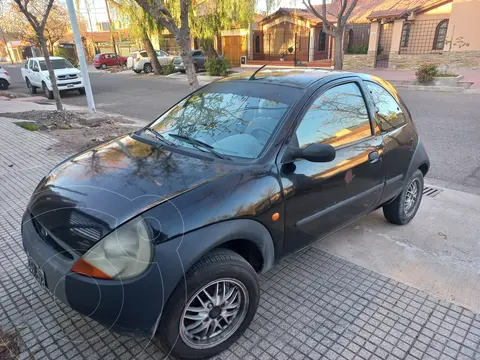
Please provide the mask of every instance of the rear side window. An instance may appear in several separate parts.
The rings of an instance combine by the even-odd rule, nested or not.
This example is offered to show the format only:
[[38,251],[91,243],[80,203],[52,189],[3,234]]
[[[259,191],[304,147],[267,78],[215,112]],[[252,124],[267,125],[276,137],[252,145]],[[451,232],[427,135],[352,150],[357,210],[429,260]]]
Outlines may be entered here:
[[196,51],[191,55],[194,56],[202,56],[203,55],[201,51]]
[[382,131],[390,131],[399,127],[406,123],[406,119],[398,103],[388,91],[381,86],[371,82],[365,82],[376,107],[376,120],[379,126]]
[[349,83],[334,87],[326,91],[317,98],[310,106],[303,118],[296,131],[298,141],[298,145],[302,148],[314,143],[318,143],[329,144],[335,147],[341,147],[353,142],[366,138],[372,135],[370,123],[366,105],[362,94],[358,86],[354,83]]
[[144,58],[147,58],[148,56],[147,52],[143,51],[144,52],[140,52],[140,56]]

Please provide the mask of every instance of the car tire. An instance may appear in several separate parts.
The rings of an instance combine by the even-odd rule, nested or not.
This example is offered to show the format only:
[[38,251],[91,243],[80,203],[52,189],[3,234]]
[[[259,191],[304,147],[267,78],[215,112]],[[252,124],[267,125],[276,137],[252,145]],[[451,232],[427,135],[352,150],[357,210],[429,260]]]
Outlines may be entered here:
[[105,64],[101,64],[100,68],[104,70],[108,69],[107,68],[107,65]]
[[98,70],[101,68],[99,67],[94,67]]
[[391,223],[399,225],[404,225],[410,222],[415,217],[421,202],[423,193],[424,183],[423,173],[417,169],[405,183],[406,184],[402,192],[391,202],[383,207],[384,216]]
[[53,91],[50,91],[47,86],[43,81],[42,83],[42,88],[45,95],[48,99],[54,99],[54,96]]
[[85,95],[85,88],[79,88],[78,90],[80,95]]
[[0,90],[7,90],[9,86],[9,85],[8,81],[4,79],[0,79]]
[[28,78],[26,78],[26,84],[31,94],[36,94],[37,92],[37,88],[31,84]]
[[134,72],[138,74],[141,73],[141,70],[139,70],[133,69]]
[[[203,359],[211,357],[225,350],[240,337],[250,324],[256,312],[260,295],[260,289],[256,272],[245,259],[233,251],[226,249],[217,249],[208,253],[193,266],[179,283],[167,301],[157,334],[167,354],[182,359]],[[204,340],[194,339],[195,334],[202,334],[205,330],[198,331],[198,327],[206,327],[207,333],[213,326],[213,338]],[[187,307],[197,307],[204,305],[202,311],[188,313]],[[218,294],[224,298],[214,305],[211,300],[218,298],[213,294]],[[200,320],[188,319],[188,315],[206,317]],[[214,297],[209,299],[203,291],[205,290]],[[218,331],[217,322],[225,328]],[[190,325],[191,334],[186,331]],[[230,311],[233,315],[225,315]],[[230,321],[228,324],[224,316]],[[215,334],[216,329],[219,333]]]
[[153,71],[152,65],[148,63],[145,63],[143,69],[143,70],[145,73],[149,73]]
[[199,71],[199,66],[198,65],[194,63],[194,67],[195,73],[198,73]]

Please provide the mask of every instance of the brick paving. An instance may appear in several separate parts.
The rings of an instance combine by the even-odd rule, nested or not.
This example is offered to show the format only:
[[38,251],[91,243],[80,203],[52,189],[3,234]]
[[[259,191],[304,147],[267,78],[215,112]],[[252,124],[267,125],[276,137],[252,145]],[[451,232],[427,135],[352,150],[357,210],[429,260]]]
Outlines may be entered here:
[[[217,359],[280,359],[475,359],[480,359],[480,315],[314,248],[310,248],[283,260],[265,275],[260,277],[262,293],[258,313],[246,333],[230,349],[219,355]],[[21,247],[19,223],[27,202],[38,181],[66,155],[55,155],[49,149],[55,140],[43,135],[22,129],[9,120],[0,118],[0,228],[0,327],[4,330],[17,331],[23,340],[21,359],[161,359],[166,357],[156,339],[135,339],[113,333],[97,323],[80,315],[54,299],[37,284],[26,268],[26,256]]]

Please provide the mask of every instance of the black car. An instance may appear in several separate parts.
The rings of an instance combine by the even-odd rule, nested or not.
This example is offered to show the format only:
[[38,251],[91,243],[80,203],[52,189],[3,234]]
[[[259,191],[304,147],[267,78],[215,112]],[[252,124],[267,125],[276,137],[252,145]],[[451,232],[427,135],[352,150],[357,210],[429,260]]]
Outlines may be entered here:
[[52,170],[35,189],[22,221],[22,237],[30,268],[37,280],[69,306],[114,330],[140,334],[158,335],[166,350],[180,359],[207,358],[225,349],[243,333],[255,315],[260,295],[257,273],[265,273],[281,258],[382,207],[387,220],[395,224],[406,224],[415,216],[422,198],[423,180],[429,169],[429,160],[407,109],[389,83],[370,75],[316,70],[264,70],[254,74],[225,79],[199,89],[175,105],[148,126],[133,134],[120,137],[67,159]]

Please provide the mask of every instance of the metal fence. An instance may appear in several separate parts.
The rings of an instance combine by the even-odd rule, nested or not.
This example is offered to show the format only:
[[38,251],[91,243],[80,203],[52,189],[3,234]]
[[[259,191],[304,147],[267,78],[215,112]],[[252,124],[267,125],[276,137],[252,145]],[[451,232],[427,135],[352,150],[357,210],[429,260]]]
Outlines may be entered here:
[[418,54],[437,53],[442,52],[445,44],[448,27],[448,19],[442,20],[423,20],[405,21],[403,25],[399,54]]
[[345,31],[343,48],[345,53],[356,54],[365,54],[368,52],[368,48],[370,32],[370,23],[366,24],[347,24]]
[[282,24],[272,27],[264,32],[258,31],[255,32],[254,37],[253,60],[268,60],[273,61],[277,60],[292,61],[296,58],[297,61],[308,61],[309,55],[310,32],[306,28],[295,29]]

